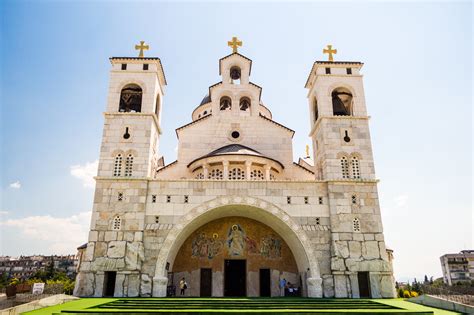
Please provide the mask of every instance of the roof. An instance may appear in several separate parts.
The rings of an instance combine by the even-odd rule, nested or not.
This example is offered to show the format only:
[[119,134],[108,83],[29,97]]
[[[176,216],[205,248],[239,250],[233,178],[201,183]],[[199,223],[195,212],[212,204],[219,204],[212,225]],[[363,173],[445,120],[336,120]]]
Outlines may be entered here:
[[238,144],[230,144],[217,149],[209,153],[194,160],[188,164],[188,167],[195,162],[202,159],[217,156],[236,155],[251,156],[255,156],[265,158],[273,161],[279,164],[283,169],[284,167],[282,163],[272,158],[265,156],[258,151],[248,147]]
[[247,57],[238,53],[233,53],[228,55],[224,57],[222,57],[219,61],[219,76],[222,72],[221,71],[221,61],[230,57],[234,55],[237,55],[249,61],[250,63],[249,71],[249,75],[251,74],[252,62],[252,60]]
[[211,99],[208,93],[202,100],[199,106],[206,104],[210,102],[211,102]]
[[161,62],[160,58],[156,57],[110,57],[109,59],[111,62],[111,64],[113,60],[130,60],[141,61],[145,60],[154,61],[158,61],[159,66],[159,70],[160,70],[163,76],[165,86],[166,84],[167,86],[167,82],[163,67]]
[[307,80],[305,84],[305,88],[309,87],[308,86],[309,81],[311,77],[311,74],[313,74],[315,69],[317,65],[337,65],[354,64],[362,66],[363,64],[362,62],[356,61],[315,61],[309,74]]
[[265,116],[260,113],[259,112],[259,116],[264,119],[277,125],[278,126],[279,126],[293,133],[294,136],[295,131],[275,121]]
[[180,130],[184,128],[194,124],[212,116],[212,114],[207,114],[209,115],[203,116],[200,118],[191,122],[180,127],[175,129],[175,131],[179,139],[178,133],[178,130]]
[[89,244],[85,243],[80,246],[76,248],[78,249],[76,250],[79,250],[87,248],[87,245]]

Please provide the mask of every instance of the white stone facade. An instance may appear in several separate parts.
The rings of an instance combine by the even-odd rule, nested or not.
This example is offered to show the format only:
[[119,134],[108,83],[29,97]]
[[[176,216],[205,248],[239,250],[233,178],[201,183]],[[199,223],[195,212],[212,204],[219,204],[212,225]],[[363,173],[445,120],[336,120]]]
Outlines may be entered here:
[[[236,52],[218,61],[222,81],[209,88],[209,94],[192,113],[192,122],[175,130],[179,140],[177,161],[165,165],[158,152],[162,103],[166,82],[159,58],[111,58],[112,67],[108,100],[89,238],[76,283],[75,296],[166,296],[168,283],[168,272],[172,272],[177,253],[187,238],[201,226],[216,219],[233,216],[249,218],[261,222],[275,231],[288,245],[296,261],[303,295],[311,297],[358,297],[368,294],[374,298],[395,296],[392,266],[387,254],[383,233],[361,73],[362,63],[315,62],[307,82],[311,136],[313,140],[314,166],[305,159],[293,163],[292,139],[294,131],[274,121],[270,111],[261,101],[261,88],[250,82],[252,61]],[[335,115],[334,92],[340,93],[341,104],[348,112],[343,115]],[[361,276],[368,275],[369,293],[363,293],[359,288]],[[211,293],[216,296],[225,295],[220,284]],[[278,281],[272,279],[272,295],[277,294],[274,288]],[[111,271],[115,279],[113,291],[110,286]],[[257,291],[248,294],[259,296]]]

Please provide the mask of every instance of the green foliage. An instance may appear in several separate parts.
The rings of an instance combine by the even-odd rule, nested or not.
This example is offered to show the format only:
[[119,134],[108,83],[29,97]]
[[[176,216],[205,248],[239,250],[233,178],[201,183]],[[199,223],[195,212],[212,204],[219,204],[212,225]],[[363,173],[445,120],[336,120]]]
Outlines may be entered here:
[[397,294],[399,298],[403,298],[404,294],[404,290],[402,288],[398,288],[397,293]]
[[5,287],[9,284],[8,274],[5,272],[0,275],[0,288],[4,288]]
[[16,285],[20,283],[19,279],[15,278],[12,278],[10,281],[9,285]]

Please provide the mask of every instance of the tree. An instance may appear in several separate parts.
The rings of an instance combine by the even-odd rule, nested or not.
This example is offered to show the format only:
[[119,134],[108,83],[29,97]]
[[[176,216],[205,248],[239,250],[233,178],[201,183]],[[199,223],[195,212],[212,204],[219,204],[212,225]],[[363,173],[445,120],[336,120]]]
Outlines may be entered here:
[[428,284],[429,282],[427,275],[425,275],[424,278],[424,284]]

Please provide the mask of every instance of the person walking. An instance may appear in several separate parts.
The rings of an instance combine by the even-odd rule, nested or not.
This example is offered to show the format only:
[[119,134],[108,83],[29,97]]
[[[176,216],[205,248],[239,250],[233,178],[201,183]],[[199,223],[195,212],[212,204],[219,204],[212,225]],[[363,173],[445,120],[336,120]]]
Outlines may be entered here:
[[187,283],[185,279],[185,277],[184,277],[180,280],[179,284],[180,290],[180,295],[183,296],[185,295],[185,291],[187,288]]
[[287,282],[285,278],[281,278],[279,283],[280,289],[280,293],[282,297],[285,296],[285,290]]

